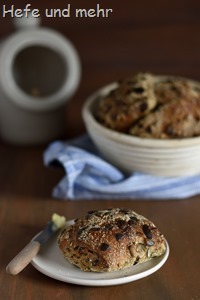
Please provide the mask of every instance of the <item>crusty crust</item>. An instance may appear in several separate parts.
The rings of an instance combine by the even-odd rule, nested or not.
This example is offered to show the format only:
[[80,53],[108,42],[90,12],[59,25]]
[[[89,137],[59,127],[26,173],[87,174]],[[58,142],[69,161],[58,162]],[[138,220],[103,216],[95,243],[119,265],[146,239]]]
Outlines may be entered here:
[[157,138],[161,139],[184,138],[200,136],[200,85],[195,84],[190,80],[173,77],[163,77],[150,74],[139,74],[134,77],[122,81],[117,88],[104,98],[100,102],[97,113],[97,120],[107,127],[119,131],[144,138]]
[[109,209],[87,213],[89,214],[82,219],[75,220],[75,224],[63,230],[58,237],[58,244],[65,258],[70,262],[84,271],[104,272],[115,271],[135,265],[161,255],[165,252],[166,248],[164,236],[159,231],[153,223],[144,217],[131,210],[118,208],[116,209]]
[[160,107],[154,112],[150,113],[149,115],[142,119],[129,130],[130,134],[142,137],[149,138],[160,138],[164,139],[173,138],[182,138],[198,136],[200,135],[200,98],[194,98],[189,100],[184,98],[178,101],[174,100]]
[[144,116],[156,106],[156,101],[152,83],[155,78],[150,74],[138,74],[138,75],[121,81],[116,89],[110,92],[111,93],[100,101],[99,108],[97,112],[97,119],[103,124],[107,127],[111,128],[118,131],[126,132],[130,126],[140,118]]

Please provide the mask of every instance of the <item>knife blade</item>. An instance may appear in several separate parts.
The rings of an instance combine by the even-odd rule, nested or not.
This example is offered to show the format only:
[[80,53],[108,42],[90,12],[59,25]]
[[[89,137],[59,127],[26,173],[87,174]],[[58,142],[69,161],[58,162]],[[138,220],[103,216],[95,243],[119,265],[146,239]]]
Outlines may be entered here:
[[22,271],[31,261],[38,253],[42,245],[47,242],[54,233],[60,229],[65,225],[66,221],[65,217],[61,216],[57,214],[53,214],[51,220],[48,222],[46,227],[40,232],[12,259],[9,263],[6,268],[7,273],[12,275],[16,275]]

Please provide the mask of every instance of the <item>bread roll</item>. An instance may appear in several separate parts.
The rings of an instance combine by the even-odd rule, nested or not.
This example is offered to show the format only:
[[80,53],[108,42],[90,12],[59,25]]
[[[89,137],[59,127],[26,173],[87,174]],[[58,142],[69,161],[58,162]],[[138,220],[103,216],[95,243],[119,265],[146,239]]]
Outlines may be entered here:
[[126,79],[122,80],[117,88],[113,90],[104,98],[102,98],[99,104],[98,110],[96,114],[98,121],[107,127],[121,132],[126,132],[137,120],[146,115],[156,106],[156,101],[155,94],[153,88],[153,83],[154,77],[150,74],[137,74],[139,75]]
[[75,223],[62,231],[58,237],[58,244],[65,258],[74,265],[84,271],[105,272],[116,271],[122,269],[127,268],[154,258],[163,254],[166,250],[166,246],[164,237],[153,223],[144,217],[129,209],[116,208],[90,212],[88,212],[88,215],[82,218],[75,220]]
[[185,138],[200,136],[200,84],[196,83],[191,80],[170,76],[156,76],[152,74],[144,73],[140,73],[132,77],[122,80],[117,87],[99,101],[98,107],[96,113],[96,119],[104,126],[119,132],[123,132],[127,134],[144,138],[166,139]]
[[142,118],[129,129],[130,134],[144,138],[158,138],[162,139],[177,138],[187,138],[191,137],[200,136],[200,92],[196,90],[194,86],[188,82],[187,80],[168,80],[159,82],[155,85],[155,89],[157,102],[157,107],[147,115]]

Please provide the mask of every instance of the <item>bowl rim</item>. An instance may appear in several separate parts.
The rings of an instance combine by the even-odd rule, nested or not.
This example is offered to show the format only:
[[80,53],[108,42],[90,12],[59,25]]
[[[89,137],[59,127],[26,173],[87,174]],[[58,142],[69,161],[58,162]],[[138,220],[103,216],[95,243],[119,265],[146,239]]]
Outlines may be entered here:
[[[114,141],[123,143],[130,146],[139,146],[153,148],[161,147],[162,148],[177,148],[188,147],[196,145],[200,145],[200,137],[196,137],[173,139],[165,139],[147,138],[143,138],[123,133],[107,128],[98,122],[95,118],[92,112],[92,105],[99,99],[104,96],[110,91],[118,86],[118,82],[113,82],[100,88],[95,92],[88,97],[83,105],[82,114],[83,120],[90,134],[91,129],[89,128],[93,127],[97,132]],[[189,80],[191,82],[196,85],[200,85],[200,82],[182,77],[176,76],[164,75],[160,76],[159,74],[158,78],[164,79],[168,78],[169,79],[176,78]]]

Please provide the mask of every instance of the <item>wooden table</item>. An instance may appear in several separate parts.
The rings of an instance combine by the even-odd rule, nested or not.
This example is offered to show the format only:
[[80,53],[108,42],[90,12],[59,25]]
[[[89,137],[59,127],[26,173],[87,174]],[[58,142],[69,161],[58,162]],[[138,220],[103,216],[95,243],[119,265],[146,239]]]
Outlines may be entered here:
[[[60,201],[51,197],[52,189],[63,176],[63,170],[44,167],[42,159],[43,152],[47,145],[33,146],[16,146],[0,141],[0,261],[0,283],[1,289],[0,296],[2,300],[29,300],[65,299],[72,300],[108,299],[119,300],[124,299],[173,300],[178,299],[195,300],[200,299],[200,241],[199,237],[200,195],[189,199],[165,201],[129,201],[125,199],[118,201],[109,200],[103,201]],[[136,3],[132,1],[109,1],[98,1],[104,7],[113,8],[113,15],[107,19],[87,18],[58,18],[54,19],[44,18],[43,25],[56,29],[71,39],[79,52],[81,58],[83,74],[79,89],[73,99],[69,104],[66,111],[66,138],[74,137],[84,132],[85,128],[81,116],[82,105],[88,95],[101,86],[115,80],[139,71],[149,71],[160,74],[172,74],[186,76],[200,80],[200,3],[196,1],[156,1]],[[37,232],[41,230],[54,212],[65,215],[68,220],[80,217],[89,210],[100,209],[109,207],[128,207],[146,216],[156,223],[165,235],[170,245],[170,257],[162,268],[150,276],[134,282],[122,285],[106,287],[87,287],[68,284],[51,279],[39,272],[30,265],[16,277],[6,274],[5,269],[7,264]],[[4,37],[13,31],[11,18],[1,18],[0,37]],[[34,1],[34,6],[44,11],[45,7],[66,7],[66,1],[60,1],[60,5],[50,1]],[[76,1],[76,7],[92,7],[92,1],[80,1]],[[27,1],[14,1],[17,7],[24,7]],[[13,1],[5,1],[9,6]]]

